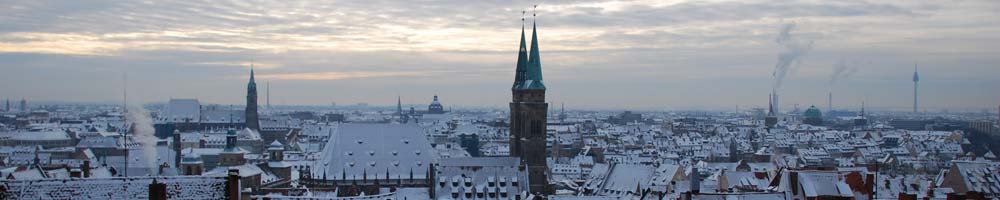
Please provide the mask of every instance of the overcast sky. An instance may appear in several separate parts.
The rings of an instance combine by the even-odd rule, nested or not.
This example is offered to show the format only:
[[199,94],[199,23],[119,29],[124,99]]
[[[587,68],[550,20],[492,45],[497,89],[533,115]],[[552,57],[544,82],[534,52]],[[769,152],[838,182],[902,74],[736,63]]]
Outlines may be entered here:
[[445,105],[505,107],[510,98],[522,12],[527,9],[529,30],[533,3],[538,5],[536,12],[542,65],[549,102],[565,102],[567,107],[648,109],[725,108],[765,106],[770,88],[777,86],[783,107],[816,105],[825,109],[829,90],[834,93],[834,107],[855,107],[863,100],[875,107],[906,109],[912,105],[914,64],[920,69],[920,104],[927,109],[995,109],[1000,102],[1000,0],[912,1],[662,1],[314,1],[1,1],[0,6],[0,98],[50,101],[113,102],[121,100],[123,74],[127,74],[129,102],[162,102],[172,98],[196,98],[208,103],[243,104],[251,59],[254,64],[263,105],[266,83],[270,81],[271,104],[351,104],[361,102],[377,105],[393,105],[399,94],[407,104],[427,104],[436,92]]

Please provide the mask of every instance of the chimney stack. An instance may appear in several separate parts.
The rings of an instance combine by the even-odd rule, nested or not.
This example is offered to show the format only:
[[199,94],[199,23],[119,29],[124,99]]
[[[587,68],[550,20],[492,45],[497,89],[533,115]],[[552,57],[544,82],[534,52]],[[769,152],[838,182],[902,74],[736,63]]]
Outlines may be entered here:
[[88,178],[91,176],[91,164],[90,160],[84,160],[84,161],[81,167],[83,169],[81,169],[83,173],[83,177]]
[[690,182],[691,186],[690,187],[690,193],[695,194],[699,194],[700,192],[700,176],[697,167],[693,167],[692,170],[690,177]]
[[182,159],[182,150],[181,139],[181,135],[180,131],[175,129],[172,135],[173,148],[175,152],[175,161],[174,166],[178,168],[180,167],[180,163]]
[[241,199],[240,187],[240,176],[239,169],[235,168],[230,168],[227,172],[228,175],[226,179],[226,184],[225,186],[227,199],[233,200],[237,200]]
[[167,200],[166,184],[158,182],[155,178],[151,184],[149,184],[149,194],[148,199],[153,200]]
[[868,193],[869,197],[869,199],[873,199],[874,197],[874,193],[875,181],[876,181],[874,173],[868,173],[870,174],[866,174],[866,177],[864,185],[865,187],[865,192]]
[[799,184],[798,179],[798,172],[794,171],[789,171],[789,179],[790,189],[792,190],[792,194],[794,195],[798,195],[798,188]]

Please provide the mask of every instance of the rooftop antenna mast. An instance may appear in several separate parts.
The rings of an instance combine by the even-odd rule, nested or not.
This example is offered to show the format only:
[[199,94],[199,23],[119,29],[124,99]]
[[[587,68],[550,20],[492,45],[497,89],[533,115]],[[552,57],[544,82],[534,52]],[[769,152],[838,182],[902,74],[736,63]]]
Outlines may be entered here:
[[128,164],[130,160],[129,157],[129,147],[128,132],[131,126],[128,126],[127,89],[127,72],[123,72],[123,86],[122,90],[123,96],[123,103],[122,107],[123,111],[122,139],[122,143],[124,150],[124,155],[125,159],[124,168],[122,171],[123,176],[127,178]]

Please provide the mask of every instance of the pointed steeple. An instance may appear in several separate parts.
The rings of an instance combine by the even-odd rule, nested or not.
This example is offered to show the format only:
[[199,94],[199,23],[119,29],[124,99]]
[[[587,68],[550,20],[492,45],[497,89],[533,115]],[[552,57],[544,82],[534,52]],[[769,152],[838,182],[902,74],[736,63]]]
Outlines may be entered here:
[[397,114],[401,116],[403,113],[401,102],[401,96],[397,96]]
[[257,104],[258,100],[257,90],[255,81],[253,61],[251,59],[250,70],[250,76],[247,87],[247,96],[245,112],[245,123],[246,127],[253,130],[258,131],[260,130],[258,114],[258,108]]
[[256,86],[254,72],[254,67],[252,62],[251,61],[250,68],[250,76],[248,84],[248,91],[253,89],[253,93],[256,94]]
[[526,79],[526,72],[528,63],[528,59],[524,27],[523,23],[524,19],[522,15],[522,29],[518,54],[518,56],[515,73],[515,80],[512,89],[516,90],[521,88],[524,83]]
[[525,82],[522,86],[522,89],[531,90],[544,90],[546,89],[542,81],[543,79],[541,68],[541,65],[539,53],[538,41],[536,28],[537,26],[535,22],[533,22],[532,39],[531,44],[531,48],[529,53],[527,69],[525,74],[526,78]]

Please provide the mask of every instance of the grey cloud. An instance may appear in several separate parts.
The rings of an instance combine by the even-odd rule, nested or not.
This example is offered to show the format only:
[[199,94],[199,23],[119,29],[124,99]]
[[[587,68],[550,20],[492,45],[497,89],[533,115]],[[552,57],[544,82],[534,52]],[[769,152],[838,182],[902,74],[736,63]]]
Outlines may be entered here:
[[[392,90],[413,95],[430,92],[453,93],[454,104],[480,104],[476,97],[496,98],[483,104],[503,105],[504,88],[509,86],[521,10],[541,2],[538,20],[548,86],[553,87],[553,98],[581,98],[580,104],[597,105],[622,100],[621,106],[660,106],[660,101],[672,104],[763,104],[769,81],[780,46],[773,42],[783,21],[802,21],[795,32],[803,37],[823,35],[805,62],[822,68],[804,68],[791,78],[786,96],[801,95],[810,100],[803,85],[828,85],[829,70],[838,58],[862,48],[875,63],[837,87],[852,87],[854,82],[884,84],[867,88],[890,88],[889,84],[870,80],[891,78],[915,59],[927,64],[927,83],[940,79],[956,80],[967,79],[996,81],[982,74],[997,74],[995,50],[987,45],[1000,33],[995,1],[966,1],[959,3],[896,1],[747,1],[716,3],[688,2],[661,7],[628,1],[636,4],[619,8],[577,6],[602,1],[453,1],[155,1],[151,4],[128,1],[21,1],[0,3],[0,51],[0,69],[20,75],[0,75],[2,85],[35,80],[58,79],[85,82],[92,79],[109,79],[83,89],[41,82],[36,88],[47,92],[0,86],[0,95],[90,99],[110,98],[117,90],[101,93],[103,87],[112,87],[118,73],[126,71],[158,94],[150,94],[149,102],[173,96],[191,96],[217,102],[239,103],[241,83],[249,60],[276,67],[259,69],[262,74],[426,72],[427,76],[357,78],[348,80],[277,80],[275,86],[289,84],[282,90],[290,102],[324,104],[330,99],[348,101],[389,102],[394,94],[381,94],[372,90]],[[88,54],[65,55],[46,41],[69,41],[77,44],[111,45],[106,48],[83,48]],[[733,94],[724,98],[696,91],[706,85],[721,85]],[[616,97],[591,97],[592,87],[615,90]],[[969,106],[982,104],[987,100],[969,99],[955,105]],[[689,101],[683,94],[695,95]],[[549,11],[556,6],[565,10]]]

